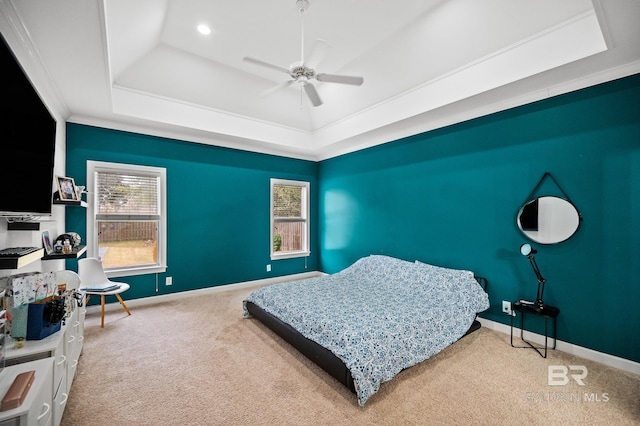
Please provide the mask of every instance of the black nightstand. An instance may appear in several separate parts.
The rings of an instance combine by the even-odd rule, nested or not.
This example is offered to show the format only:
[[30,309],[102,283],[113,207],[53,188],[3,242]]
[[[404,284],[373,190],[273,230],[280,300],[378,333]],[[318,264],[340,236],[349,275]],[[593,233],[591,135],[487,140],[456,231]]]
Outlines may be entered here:
[[[511,316],[511,346],[518,348],[531,348],[537,351],[543,358],[547,358],[547,352],[549,335],[548,324],[550,319],[552,323],[552,329],[553,347],[550,348],[555,350],[557,341],[556,336],[556,321],[560,311],[558,308],[552,306],[546,305],[539,306],[532,302],[528,302],[520,300],[512,303],[512,311],[520,313],[521,320],[520,323],[520,339],[529,346],[514,346],[513,341],[513,316]],[[524,320],[525,314],[536,315],[534,316],[544,317],[545,325],[545,340],[544,347],[538,347],[523,338]],[[544,354],[540,351],[544,348]]]

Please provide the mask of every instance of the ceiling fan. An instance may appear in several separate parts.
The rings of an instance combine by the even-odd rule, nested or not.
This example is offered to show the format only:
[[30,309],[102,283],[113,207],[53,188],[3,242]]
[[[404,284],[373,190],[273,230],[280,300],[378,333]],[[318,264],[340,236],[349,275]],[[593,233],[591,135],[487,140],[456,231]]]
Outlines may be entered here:
[[244,57],[243,60],[247,62],[269,68],[290,75],[290,79],[262,93],[262,95],[266,95],[293,84],[298,83],[303,88],[314,107],[322,104],[322,101],[318,94],[316,89],[310,81],[314,79],[321,82],[335,83],[360,86],[363,82],[363,77],[320,73],[316,73],[315,67],[327,46],[325,40],[317,40],[314,45],[311,53],[305,63],[304,46],[304,14],[309,6],[309,0],[297,0],[296,5],[300,11],[301,19],[301,56],[300,65],[296,64],[288,68],[273,64],[249,57]]

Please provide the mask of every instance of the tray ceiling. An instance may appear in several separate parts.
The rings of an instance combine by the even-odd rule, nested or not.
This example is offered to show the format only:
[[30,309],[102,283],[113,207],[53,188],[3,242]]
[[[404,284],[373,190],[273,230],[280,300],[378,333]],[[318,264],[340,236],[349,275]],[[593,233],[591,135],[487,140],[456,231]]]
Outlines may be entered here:
[[[62,0],[47,2],[32,0],[6,0],[0,4],[2,31],[44,97],[68,121],[143,132],[196,142],[318,160],[638,72],[640,55],[640,8],[635,0],[608,2],[581,0],[412,0],[312,0],[302,17],[295,0],[228,1],[190,0]],[[328,46],[317,65],[316,72],[363,76],[362,86],[313,82],[324,104],[313,108],[297,83],[263,97],[262,93],[290,79],[287,74],[243,61],[247,56],[286,68],[299,61],[302,49],[309,54],[316,39],[323,39]],[[205,36],[195,29],[200,24],[208,25],[212,32]],[[300,43],[304,18],[304,44]]]

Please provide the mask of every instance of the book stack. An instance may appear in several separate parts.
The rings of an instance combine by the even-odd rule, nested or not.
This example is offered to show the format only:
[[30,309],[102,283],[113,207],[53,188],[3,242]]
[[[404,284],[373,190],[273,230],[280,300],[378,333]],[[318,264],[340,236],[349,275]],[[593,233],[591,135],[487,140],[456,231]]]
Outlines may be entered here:
[[93,285],[89,287],[81,287],[80,290],[89,293],[93,293],[108,292],[116,290],[120,288],[120,285],[112,282],[105,282],[107,283]]

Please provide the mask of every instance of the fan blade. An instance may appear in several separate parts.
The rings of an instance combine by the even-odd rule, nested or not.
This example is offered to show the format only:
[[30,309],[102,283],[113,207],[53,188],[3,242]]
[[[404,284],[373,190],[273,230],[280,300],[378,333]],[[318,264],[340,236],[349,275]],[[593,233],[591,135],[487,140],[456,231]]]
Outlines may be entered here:
[[305,91],[311,102],[312,102],[313,106],[318,106],[322,104],[322,101],[319,96],[315,88],[312,84],[308,83],[305,83],[304,86]]
[[286,68],[276,65],[271,64],[263,61],[248,57],[244,57],[243,60],[250,63],[270,68],[276,71],[283,72],[289,74],[290,70]]
[[264,97],[291,85],[291,84],[295,82],[295,80],[289,80],[287,81],[272,87],[262,92],[257,96],[261,97]]
[[336,75],[328,74],[317,74],[316,78],[318,81],[334,83],[354,85],[359,85],[363,84],[363,78],[355,76]]
[[304,65],[312,69],[316,69],[321,61],[324,57],[329,47],[328,43],[324,40],[321,39],[317,39],[312,47],[308,57]]

